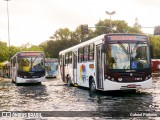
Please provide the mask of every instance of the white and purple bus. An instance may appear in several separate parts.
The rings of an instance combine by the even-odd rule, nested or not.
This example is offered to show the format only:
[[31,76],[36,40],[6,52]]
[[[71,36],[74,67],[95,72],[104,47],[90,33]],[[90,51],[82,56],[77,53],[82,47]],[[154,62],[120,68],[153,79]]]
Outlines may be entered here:
[[136,34],[124,34],[112,33],[110,34],[104,34],[74,46],[62,51],[61,50],[59,54],[60,58],[60,65],[61,79],[69,85],[74,84],[80,86],[86,87],[93,91],[98,90],[106,91],[119,90],[134,90],[142,88],[150,88],[152,85],[151,67],[151,63],[150,46],[148,38],[146,35]]
[[21,51],[23,52],[18,52],[10,59],[11,65],[11,74],[12,82],[15,82],[16,84],[21,83],[40,83],[45,81],[45,56],[43,52],[39,51]]

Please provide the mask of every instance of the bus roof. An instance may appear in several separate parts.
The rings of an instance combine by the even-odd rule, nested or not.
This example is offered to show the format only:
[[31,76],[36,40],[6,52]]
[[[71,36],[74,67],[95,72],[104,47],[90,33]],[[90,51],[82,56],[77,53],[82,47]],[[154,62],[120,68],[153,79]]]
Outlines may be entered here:
[[61,54],[67,52],[71,50],[73,50],[77,48],[79,48],[86,45],[93,43],[99,40],[102,40],[106,34],[102,34],[102,35],[96,37],[81,43],[67,49],[60,51],[59,54]]

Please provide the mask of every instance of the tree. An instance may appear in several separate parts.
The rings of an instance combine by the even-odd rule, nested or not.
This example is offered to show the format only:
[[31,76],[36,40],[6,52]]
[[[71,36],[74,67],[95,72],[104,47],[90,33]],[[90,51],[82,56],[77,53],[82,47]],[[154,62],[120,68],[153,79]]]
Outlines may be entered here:
[[7,43],[3,42],[0,41],[0,62],[6,61],[9,60],[9,50],[7,46]]
[[129,26],[128,25],[124,20],[116,20],[112,21],[112,29],[113,27],[112,31],[109,26],[110,24],[110,20],[107,19],[103,21],[101,19],[96,25],[97,27],[94,33],[98,36],[99,35],[112,32],[115,33],[143,33],[137,28],[136,28]]
[[20,47],[10,46],[9,50],[10,48],[10,55],[9,53],[10,58],[15,54],[20,51]]
[[43,49],[45,52],[46,57],[50,57],[57,58],[59,57],[59,52],[62,50],[67,49],[67,48],[75,45],[79,43],[79,38],[80,40],[79,33],[77,32],[72,32],[67,28],[63,28],[65,29],[60,29],[56,31],[52,38],[52,40],[50,40],[46,41],[39,45],[43,48]]
[[150,43],[153,49],[153,59],[160,59],[160,36],[152,36],[150,35],[149,37]]
[[71,31],[67,28],[63,28],[65,29],[59,28],[61,29],[58,29],[55,33],[52,38],[55,40],[63,40],[63,39],[67,40],[71,39]]

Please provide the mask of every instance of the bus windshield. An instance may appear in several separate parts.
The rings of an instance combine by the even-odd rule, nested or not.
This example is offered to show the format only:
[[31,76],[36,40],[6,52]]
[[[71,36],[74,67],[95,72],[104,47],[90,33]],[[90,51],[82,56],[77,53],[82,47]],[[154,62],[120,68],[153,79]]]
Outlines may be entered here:
[[59,64],[51,62],[47,62],[46,64],[45,62],[46,70],[46,71],[50,71],[51,73],[55,73],[57,70],[57,65]]
[[46,77],[56,77],[58,70],[58,60],[53,58],[46,58],[45,61],[45,67],[46,73]]
[[43,57],[41,56],[19,56],[18,59],[18,70],[26,72],[33,71],[43,71],[44,69],[44,64]]
[[148,43],[142,43],[138,42],[134,43],[124,43],[118,42],[116,43],[111,43],[107,45],[106,59],[106,63],[105,63],[108,67],[110,69],[142,69],[149,68],[150,66],[150,61],[149,48],[147,44]]

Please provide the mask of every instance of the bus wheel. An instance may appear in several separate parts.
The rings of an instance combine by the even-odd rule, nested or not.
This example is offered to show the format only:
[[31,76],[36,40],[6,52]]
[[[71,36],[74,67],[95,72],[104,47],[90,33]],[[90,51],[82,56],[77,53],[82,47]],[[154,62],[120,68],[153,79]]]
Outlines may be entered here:
[[90,90],[91,92],[95,92],[96,90],[96,86],[94,80],[92,79],[90,83]]

